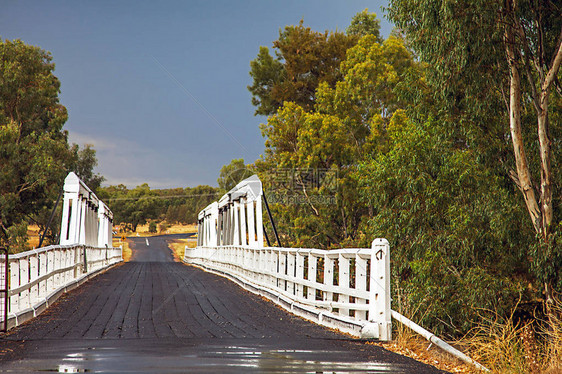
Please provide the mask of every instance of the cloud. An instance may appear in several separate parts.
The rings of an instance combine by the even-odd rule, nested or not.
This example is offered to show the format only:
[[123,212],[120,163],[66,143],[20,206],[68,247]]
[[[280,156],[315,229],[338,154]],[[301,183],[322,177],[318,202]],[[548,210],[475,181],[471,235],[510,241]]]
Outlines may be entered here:
[[[172,147],[159,147],[141,144],[128,138],[106,137],[99,135],[93,135],[76,132],[69,132],[69,141],[80,145],[93,144],[99,164],[95,171],[107,178],[103,185],[114,185],[123,184],[130,188],[146,183],[152,188],[167,188],[193,186],[199,184],[208,184],[209,167],[193,159],[192,155],[188,154],[185,149],[179,149]],[[215,179],[213,171],[213,176],[211,180]]]
[[162,155],[152,149],[143,146],[129,139],[110,137],[94,136],[87,134],[72,132],[69,135],[69,141],[83,146],[91,143],[96,151],[99,166],[95,169],[106,178],[105,184],[124,184],[129,187],[134,187],[143,183],[163,184],[157,182],[159,178],[154,178],[155,170],[158,170],[157,163],[162,159]]

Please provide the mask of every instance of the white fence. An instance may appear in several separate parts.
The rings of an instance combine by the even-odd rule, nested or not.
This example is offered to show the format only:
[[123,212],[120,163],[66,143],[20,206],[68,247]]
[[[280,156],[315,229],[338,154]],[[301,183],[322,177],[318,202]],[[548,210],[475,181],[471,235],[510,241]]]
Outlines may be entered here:
[[388,242],[383,239],[376,239],[370,249],[343,249],[330,251],[310,249],[276,248],[253,248],[245,246],[198,247],[193,249],[186,248],[184,261],[224,275],[251,291],[266,297],[294,313],[321,324],[364,338],[391,339],[389,252]]
[[389,246],[385,239],[376,239],[371,248],[355,249],[324,250],[264,247],[262,215],[262,185],[256,175],[241,182],[216,202],[211,204],[199,213],[198,247],[192,249],[186,248],[184,261],[224,275],[251,291],[264,296],[296,314],[322,324],[360,337],[391,340],[390,279]]
[[[8,256],[8,291],[1,301],[8,311],[8,328],[16,326],[42,312],[63,293],[78,286],[104,269],[122,260],[122,248],[112,248],[112,212],[74,173],[70,173],[65,180],[64,191],[64,202],[60,236],[61,244],[32,250]],[[1,259],[1,268],[5,269],[5,259]],[[5,316],[0,316],[3,322]]]
[[261,182],[255,175],[241,182],[221,198],[200,212],[198,218],[198,238],[197,247],[193,249],[186,247],[184,261],[229,278],[248,290],[265,297],[296,314],[324,325],[364,338],[374,338],[387,341],[392,339],[391,326],[391,317],[412,329],[442,349],[480,370],[489,371],[484,367],[412,321],[391,309],[389,243],[384,239],[374,239],[371,249],[352,249],[326,250],[264,247],[263,242],[261,199],[263,195]]
[[16,326],[29,319],[34,317],[43,311],[63,293],[76,287],[94,276],[101,270],[118,262],[122,261],[122,248],[97,248],[80,245],[56,245],[20,253],[9,256],[8,328]]

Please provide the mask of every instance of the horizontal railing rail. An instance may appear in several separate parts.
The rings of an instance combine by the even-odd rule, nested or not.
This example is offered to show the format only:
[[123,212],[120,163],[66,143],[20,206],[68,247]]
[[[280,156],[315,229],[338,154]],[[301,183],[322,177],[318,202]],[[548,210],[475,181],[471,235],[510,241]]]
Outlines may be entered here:
[[230,245],[226,246],[186,248],[184,261],[227,276],[252,291],[268,298],[297,314],[320,323],[360,337],[391,340],[390,287],[389,281],[388,242],[383,239],[376,239],[371,248],[330,250],[283,248],[268,247],[264,248]]
[[[8,256],[8,285],[7,300],[8,310],[8,328],[16,326],[40,313],[63,293],[89,279],[103,269],[122,261],[122,248],[106,247],[102,248],[82,245],[53,245],[46,247],[32,250]],[[5,267],[5,259],[1,259],[2,267]],[[3,322],[5,317],[1,316]]]

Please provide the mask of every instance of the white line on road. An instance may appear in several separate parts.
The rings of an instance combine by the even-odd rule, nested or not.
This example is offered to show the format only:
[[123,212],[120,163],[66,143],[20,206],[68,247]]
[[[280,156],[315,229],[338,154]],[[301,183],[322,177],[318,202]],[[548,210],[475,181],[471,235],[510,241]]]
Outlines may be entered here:
[[148,238],[145,238],[146,242],[146,245],[149,246],[149,243]]

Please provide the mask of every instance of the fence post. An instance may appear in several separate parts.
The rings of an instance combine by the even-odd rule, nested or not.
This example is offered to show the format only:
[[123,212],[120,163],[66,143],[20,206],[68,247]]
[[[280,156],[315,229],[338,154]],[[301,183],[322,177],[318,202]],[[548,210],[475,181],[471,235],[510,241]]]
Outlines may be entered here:
[[3,268],[0,271],[0,285],[1,291],[3,295],[1,309],[2,307],[3,326],[2,331],[7,332],[8,328],[8,319],[9,297],[9,281],[10,283],[9,274],[9,264],[8,249],[0,246],[0,254],[2,257]]
[[[10,285],[12,289],[17,289],[20,285],[20,269],[18,260],[11,260],[10,263]],[[10,313],[17,313],[20,309],[20,293],[12,294],[10,301]]]
[[[318,283],[317,282],[317,256],[312,255],[312,251],[308,251],[308,281],[314,284]],[[307,299],[314,301],[316,300],[316,287],[308,286],[307,289]]]
[[[29,282],[34,282],[39,276],[39,272],[38,265],[39,267],[38,254],[34,253],[29,256]],[[29,306],[32,306],[39,296],[39,286],[40,285],[36,284],[30,288],[29,293]]]
[[[332,292],[334,281],[334,260],[326,254],[323,256],[324,262],[324,269],[323,271],[324,283],[326,291],[323,292],[323,301],[333,302],[333,292]],[[330,305],[329,310],[331,313],[333,310],[331,306]]]
[[[362,255],[358,252],[355,258],[355,288],[360,291],[364,291],[367,290],[367,260],[361,256]],[[363,320],[367,320],[367,311],[356,311],[356,318]],[[366,304],[366,299],[358,299],[355,303],[362,304]]]
[[369,313],[369,320],[378,326],[378,340],[389,341],[392,337],[391,333],[390,284],[390,261],[389,244],[386,239],[375,239],[372,243],[372,251],[370,265],[370,290]]
[[[346,289],[350,287],[350,259],[342,254],[340,254],[338,259],[339,269],[339,274],[338,283],[339,287]],[[348,294],[340,293],[338,299],[339,302],[344,303],[350,303],[350,298]],[[349,316],[350,309],[340,308],[339,313],[345,316]]]
[[[48,273],[48,268],[47,253],[43,252],[38,254],[38,259],[39,263],[38,270],[38,278],[42,277]],[[48,279],[46,279],[38,283],[38,298],[40,299],[44,298],[47,294],[48,290],[47,283]]]
[[295,293],[298,298],[303,298],[303,286],[301,282],[304,280],[304,256],[299,249],[298,251],[297,249],[296,256],[296,279],[297,277],[298,281],[296,284],[296,288]]

